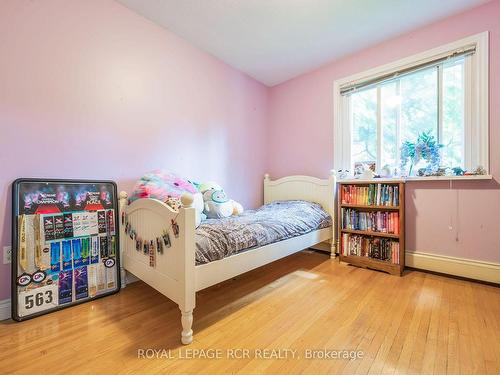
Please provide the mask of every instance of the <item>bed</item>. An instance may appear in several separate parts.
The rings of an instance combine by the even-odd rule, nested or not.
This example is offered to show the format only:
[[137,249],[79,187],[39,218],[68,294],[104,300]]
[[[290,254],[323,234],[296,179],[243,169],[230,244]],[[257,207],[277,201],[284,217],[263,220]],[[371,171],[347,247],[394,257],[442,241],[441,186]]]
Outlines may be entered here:
[[[193,197],[189,194],[184,194],[181,199],[182,207],[177,212],[161,201],[147,198],[139,199],[129,204],[126,192],[120,192],[120,214],[135,232],[145,238],[162,238],[167,223],[176,223],[178,229],[177,236],[170,236],[170,247],[162,249],[162,253],[154,255],[154,266],[150,264],[150,259],[141,249],[137,249],[137,242],[131,239],[130,231],[126,225],[120,225],[120,244],[122,287],[126,286],[125,271],[128,271],[179,305],[181,313],[182,332],[180,341],[184,344],[190,344],[193,339],[192,327],[196,296],[196,292],[294,253],[312,247],[329,242],[330,256],[335,257],[335,225],[331,225],[334,215],[335,176],[332,172],[327,180],[306,176],[290,176],[272,181],[266,173],[264,180],[264,207],[253,214],[255,216],[260,215],[265,218],[270,215],[269,210],[275,206],[282,210],[288,204],[297,212],[306,209],[315,212],[320,205],[330,219],[328,223],[318,212],[313,224],[302,223],[289,218],[292,227],[297,226],[303,230],[287,236],[274,236],[257,231],[257,238],[262,233],[263,240],[253,242],[251,236],[245,240],[249,243],[225,254],[202,253],[200,236],[205,236],[204,231],[209,232],[216,228],[216,223],[204,223],[196,230],[195,225],[195,211],[193,207]],[[235,229],[240,228],[243,234],[250,225],[244,220],[251,220],[252,211],[241,218],[242,222],[232,223]],[[288,231],[288,226],[281,228],[276,221],[277,227],[270,232]],[[316,203],[316,205],[306,205],[303,201]],[[232,232],[226,232],[224,236],[230,236]],[[270,216],[271,221],[276,216]]]

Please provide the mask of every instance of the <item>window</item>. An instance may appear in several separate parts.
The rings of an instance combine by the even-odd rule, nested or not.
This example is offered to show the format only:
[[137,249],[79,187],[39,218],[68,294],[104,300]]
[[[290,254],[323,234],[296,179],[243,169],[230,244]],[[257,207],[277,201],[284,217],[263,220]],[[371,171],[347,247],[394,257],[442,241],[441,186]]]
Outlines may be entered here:
[[393,175],[416,175],[425,171],[430,164],[428,160],[415,158],[409,161],[411,168],[401,164],[401,147],[406,141],[415,144],[419,136],[426,135],[439,144],[439,162],[434,164],[435,168],[458,168],[472,170],[480,166],[488,170],[488,125],[487,32],[374,70],[335,82],[336,115],[335,132],[335,168],[354,171],[365,164],[376,171],[389,171]]

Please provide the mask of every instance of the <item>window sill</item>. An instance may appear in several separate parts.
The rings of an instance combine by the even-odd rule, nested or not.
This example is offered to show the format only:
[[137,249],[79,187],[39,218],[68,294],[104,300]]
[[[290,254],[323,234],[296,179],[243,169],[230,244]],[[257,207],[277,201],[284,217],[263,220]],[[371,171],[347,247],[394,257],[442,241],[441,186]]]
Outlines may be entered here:
[[418,181],[452,181],[459,180],[457,181],[470,180],[492,180],[494,176],[490,175],[465,175],[463,176],[439,176],[417,177],[407,177],[406,176],[405,181],[411,181],[409,182]]
[[362,183],[372,182],[377,183],[402,182],[414,182],[437,181],[463,181],[486,180],[492,180],[494,176],[490,175],[467,175],[463,176],[434,176],[422,177],[416,176],[412,177],[392,178],[383,178],[361,179],[339,179],[338,182],[345,183]]

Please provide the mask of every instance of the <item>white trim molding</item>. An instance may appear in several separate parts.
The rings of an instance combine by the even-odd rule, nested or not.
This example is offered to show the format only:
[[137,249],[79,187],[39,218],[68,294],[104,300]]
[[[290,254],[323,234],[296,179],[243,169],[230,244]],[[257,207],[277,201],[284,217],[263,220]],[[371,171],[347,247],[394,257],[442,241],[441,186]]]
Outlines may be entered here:
[[483,281],[500,284],[500,263],[473,260],[469,259],[440,255],[414,251],[406,251],[405,262],[405,266],[412,268],[431,271]]
[[0,321],[4,320],[12,318],[11,317],[11,303],[10,299],[7,299],[0,301]]
[[341,88],[356,82],[370,80],[420,65],[464,47],[473,45],[475,49],[475,54],[466,57],[464,76],[465,87],[464,108],[464,129],[465,135],[464,148],[466,169],[470,170],[480,166],[484,167],[489,174],[489,167],[489,32],[485,31],[423,52],[334,81],[333,85],[334,151],[334,170],[351,170],[351,131],[352,113],[349,95],[341,95]]
[[131,273],[127,271],[126,272],[126,283],[122,283],[122,288],[125,288],[126,285],[139,281],[140,281],[140,279]]

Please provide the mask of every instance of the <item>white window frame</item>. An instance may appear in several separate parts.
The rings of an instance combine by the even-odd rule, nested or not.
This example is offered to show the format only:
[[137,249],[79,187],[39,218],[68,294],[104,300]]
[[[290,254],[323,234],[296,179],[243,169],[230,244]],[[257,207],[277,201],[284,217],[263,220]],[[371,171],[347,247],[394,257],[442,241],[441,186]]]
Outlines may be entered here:
[[488,50],[489,42],[489,32],[485,31],[427,51],[359,73],[334,81],[334,92],[333,102],[334,106],[334,170],[348,170],[352,172],[351,155],[351,120],[350,97],[340,94],[340,88],[355,82],[372,79],[430,61],[443,54],[474,44],[476,49],[473,55],[465,60],[464,69],[465,88],[470,86],[470,90],[465,90],[464,103],[465,168],[469,170],[481,166],[489,173],[489,54]]

